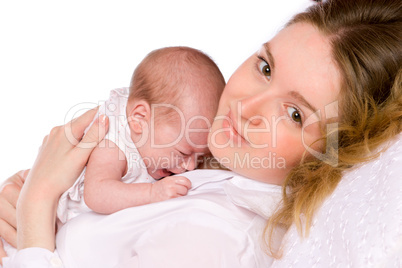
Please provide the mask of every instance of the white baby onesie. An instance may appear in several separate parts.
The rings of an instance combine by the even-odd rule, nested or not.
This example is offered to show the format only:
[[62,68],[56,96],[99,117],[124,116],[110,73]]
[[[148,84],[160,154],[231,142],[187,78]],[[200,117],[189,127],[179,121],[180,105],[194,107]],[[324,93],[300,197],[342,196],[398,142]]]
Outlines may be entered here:
[[[121,180],[126,183],[151,183],[155,181],[148,173],[144,163],[130,136],[130,129],[127,121],[126,108],[128,97],[129,88],[120,88],[111,91],[109,99],[105,103],[100,106],[97,116],[95,116],[94,120],[101,114],[106,114],[109,118],[109,130],[104,140],[109,140],[116,144],[120,150],[124,153],[127,163],[128,170]],[[85,203],[83,195],[84,188],[85,168],[72,187],[65,192],[60,198],[57,210],[58,224],[63,224],[69,220],[84,212],[91,211]]]

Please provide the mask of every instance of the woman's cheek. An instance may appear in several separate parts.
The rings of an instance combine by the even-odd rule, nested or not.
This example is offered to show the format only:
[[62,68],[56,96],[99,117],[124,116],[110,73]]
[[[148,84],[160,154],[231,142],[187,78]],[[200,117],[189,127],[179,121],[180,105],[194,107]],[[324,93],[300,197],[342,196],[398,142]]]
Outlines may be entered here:
[[299,164],[301,157],[304,153],[305,149],[303,145],[301,136],[291,136],[287,135],[289,136],[283,137],[283,140],[279,141],[278,140],[278,145],[275,149],[276,157],[279,158],[283,158],[286,164],[287,168],[291,168]]

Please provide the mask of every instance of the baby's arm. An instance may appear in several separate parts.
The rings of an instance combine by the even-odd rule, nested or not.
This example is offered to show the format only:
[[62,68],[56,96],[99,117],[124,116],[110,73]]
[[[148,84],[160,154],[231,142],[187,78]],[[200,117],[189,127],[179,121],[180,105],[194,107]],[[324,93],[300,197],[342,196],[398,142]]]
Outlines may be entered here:
[[96,212],[104,214],[110,214],[129,207],[137,206],[181,196],[186,194],[191,185],[190,181],[184,177],[168,177],[153,184],[149,183],[138,183],[128,184],[121,181],[127,169],[127,162],[123,152],[115,145],[112,142],[103,140],[94,150],[88,162],[85,175],[84,198],[85,202],[89,208]]

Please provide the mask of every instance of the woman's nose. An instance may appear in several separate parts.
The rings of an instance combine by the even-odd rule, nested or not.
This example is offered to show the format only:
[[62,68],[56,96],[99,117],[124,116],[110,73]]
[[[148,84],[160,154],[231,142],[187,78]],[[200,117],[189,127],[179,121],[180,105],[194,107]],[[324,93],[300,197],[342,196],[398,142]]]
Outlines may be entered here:
[[244,119],[248,122],[250,123],[247,124],[257,125],[261,123],[264,119],[262,115],[262,109],[265,101],[264,98],[263,94],[255,94],[239,100],[235,103],[235,107],[231,107],[232,111],[235,109],[238,118],[240,118]]

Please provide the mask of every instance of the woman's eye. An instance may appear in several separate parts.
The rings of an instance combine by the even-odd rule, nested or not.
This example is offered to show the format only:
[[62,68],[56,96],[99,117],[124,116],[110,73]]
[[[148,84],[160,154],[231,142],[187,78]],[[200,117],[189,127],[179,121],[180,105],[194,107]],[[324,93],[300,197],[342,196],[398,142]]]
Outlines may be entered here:
[[271,77],[271,69],[268,63],[263,60],[261,60],[259,64],[259,69],[265,77],[266,76],[269,80]]
[[293,107],[289,107],[288,106],[287,111],[292,120],[297,123],[301,124],[302,122],[302,120],[301,115],[299,111]]

